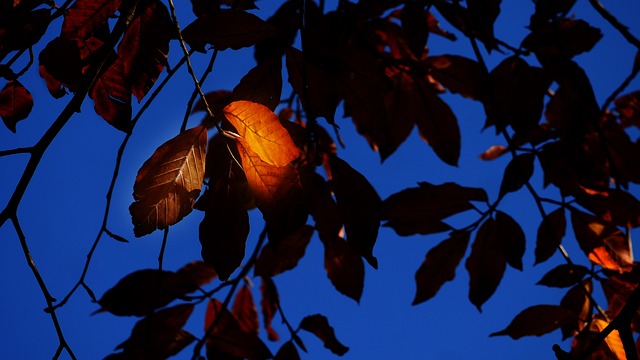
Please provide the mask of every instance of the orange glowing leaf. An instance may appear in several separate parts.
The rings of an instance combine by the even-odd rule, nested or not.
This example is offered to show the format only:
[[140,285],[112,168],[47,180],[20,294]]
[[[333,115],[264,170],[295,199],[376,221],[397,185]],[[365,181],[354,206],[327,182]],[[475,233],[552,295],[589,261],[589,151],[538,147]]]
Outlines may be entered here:
[[270,109],[263,105],[249,101],[235,101],[226,106],[223,111],[225,116],[232,125],[236,128],[237,132],[243,139],[243,144],[251,150],[266,164],[280,167],[285,166],[300,156],[300,151],[295,145],[289,134],[281,124],[277,116]]
[[[614,330],[605,338],[604,342],[613,355],[612,359],[627,359],[624,349],[623,343],[618,330]],[[589,330],[594,333],[600,333],[609,325],[608,321],[599,317],[593,317]]]

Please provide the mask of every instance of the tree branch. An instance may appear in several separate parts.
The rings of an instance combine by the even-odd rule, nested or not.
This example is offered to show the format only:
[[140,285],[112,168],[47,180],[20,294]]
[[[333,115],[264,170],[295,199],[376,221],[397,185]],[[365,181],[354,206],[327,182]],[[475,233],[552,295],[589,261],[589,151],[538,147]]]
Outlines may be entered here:
[[607,21],[631,44],[640,50],[640,40],[634,36],[629,32],[628,27],[618,21],[616,17],[611,14],[600,2],[599,0],[589,0],[589,2],[596,11]]

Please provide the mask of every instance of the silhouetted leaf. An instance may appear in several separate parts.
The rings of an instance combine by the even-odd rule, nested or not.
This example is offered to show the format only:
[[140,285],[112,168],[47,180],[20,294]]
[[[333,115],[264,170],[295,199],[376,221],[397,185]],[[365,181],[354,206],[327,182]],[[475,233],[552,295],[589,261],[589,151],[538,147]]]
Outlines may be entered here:
[[[621,120],[623,124],[627,125],[633,125],[640,128],[640,91],[636,91],[620,97],[615,100],[615,107],[619,114]],[[640,59],[640,56],[637,58]],[[640,64],[640,61],[637,62]]]
[[563,208],[558,208],[546,216],[540,224],[537,231],[537,237],[535,253],[535,264],[541,263],[549,259],[554,254],[561,242],[566,230],[566,222],[565,213]]
[[305,225],[293,234],[286,237],[279,243],[276,249],[269,242],[264,246],[255,264],[254,271],[254,276],[272,277],[283,272],[294,269],[300,259],[304,256],[306,248],[310,241],[314,231],[313,226]]
[[416,294],[411,305],[416,305],[431,299],[439,290],[445,282],[453,280],[455,276],[455,270],[465,253],[468,246],[471,232],[452,232],[450,237],[434,247],[427,253],[424,261],[416,273],[415,278],[417,286]]
[[470,280],[469,287],[469,299],[481,312],[481,307],[493,294],[501,281],[503,275],[506,268],[507,261],[501,239],[496,235],[497,231],[494,219],[488,218],[479,228],[472,246],[472,251],[466,262],[465,266],[469,273]]
[[[205,94],[205,99],[206,99],[212,113],[215,116],[221,115],[223,110],[232,100],[232,92],[227,90],[217,90]],[[203,100],[199,97],[197,101],[192,110],[192,113],[203,111],[207,111]],[[219,120],[219,118],[213,119],[209,119],[208,113],[202,121],[202,125],[204,125],[208,128],[212,128]]]
[[275,284],[271,278],[267,277],[261,277],[261,284],[260,289],[262,297],[260,302],[265,330],[267,331],[267,338],[272,341],[278,341],[279,337],[275,330],[271,327],[271,323],[277,311],[279,302],[279,296]]
[[339,211],[345,227],[347,241],[372,267],[377,268],[377,260],[373,255],[373,248],[377,238],[381,215],[382,201],[373,187],[365,177],[354,169],[347,163],[336,156],[331,156],[329,161],[331,170],[333,187]]
[[384,103],[386,110],[387,132],[388,136],[386,142],[377,144],[380,155],[383,161],[395,151],[407,138],[410,134],[414,126],[415,116],[416,118],[415,109],[417,99],[415,95],[416,89],[413,81],[409,75],[403,72],[398,72],[392,76],[393,84],[391,91],[385,96]]
[[522,46],[534,52],[539,56],[554,57],[560,56],[570,58],[581,53],[590,51],[597,42],[602,38],[602,34],[600,30],[591,26],[586,22],[582,20],[564,19],[558,19],[552,22],[546,22],[535,28],[523,41]]
[[450,91],[454,93],[458,93],[465,97],[477,100],[483,100],[486,96],[484,89],[483,69],[480,64],[473,60],[457,55],[441,55],[439,56],[430,56],[426,59],[426,63],[430,68],[430,75],[434,78]]
[[500,13],[500,8],[501,0],[467,0],[467,4],[468,12],[475,36],[484,43],[485,47],[490,53],[492,49],[497,49],[496,41],[494,37],[494,23]]
[[201,52],[205,52],[205,45],[209,44],[219,50],[225,50],[229,48],[238,49],[251,46],[263,40],[275,35],[277,32],[275,28],[263,20],[254,15],[241,10],[225,9],[220,9],[204,15],[198,18],[186,27],[182,32],[184,38],[191,48]]
[[254,359],[258,360],[272,358],[273,356],[264,343],[254,334],[244,331],[235,316],[225,309],[218,300],[212,299],[209,303],[205,318],[205,330],[209,328],[215,322],[217,324],[206,339],[207,351],[213,348],[236,357]]
[[333,327],[330,326],[326,317],[319,314],[306,316],[301,322],[299,327],[313,334],[323,341],[325,347],[335,354],[342,356],[349,350],[349,348],[340,343],[336,337]]
[[47,83],[47,86],[52,96],[58,98],[67,93],[59,87],[63,86],[73,91],[77,90],[82,78],[82,69],[83,65],[78,42],[74,40],[69,40],[57,37],[48,43],[38,56],[40,68],[40,73]]
[[238,85],[234,88],[232,98],[234,101],[239,100],[247,100],[264,105],[273,112],[280,103],[280,97],[282,90],[282,59],[279,57],[273,57],[263,61],[253,68],[243,77]]
[[201,261],[192,261],[178,270],[176,273],[176,283],[172,286],[168,286],[169,289],[178,293],[187,294],[195,291],[200,287],[211,282],[217,275],[213,267]]
[[246,283],[238,291],[236,295],[232,310],[232,312],[235,316],[242,330],[247,333],[258,335],[259,329],[259,324],[257,311],[250,288]]
[[425,49],[429,33],[429,29],[427,21],[427,14],[422,3],[411,1],[406,2],[401,11],[401,23],[407,38],[407,40],[409,47],[417,59],[421,59]]
[[514,339],[518,339],[525,336],[541,336],[557,329],[576,318],[574,313],[562,307],[554,305],[535,305],[528,308],[519,313],[505,329],[491,334],[491,336],[507,335]]
[[174,25],[164,4],[158,0],[141,0],[136,9],[137,15],[127,29],[118,47],[118,53],[123,60],[125,77],[131,86],[132,91],[139,103],[153,85],[166,64],[169,48],[169,42],[173,35]]
[[181,304],[173,307],[161,310],[138,321],[134,327],[130,336],[126,341],[116,347],[116,349],[122,349],[127,359],[165,359],[178,353],[194,341],[195,337],[188,332],[182,329],[193,311],[194,304]]
[[563,341],[564,340],[581,332],[591,319],[591,304],[586,292],[591,293],[593,287],[591,279],[586,279],[570,289],[561,300],[560,306],[571,311],[576,315],[576,319],[569,322],[562,326]]
[[512,217],[505,213],[500,211],[496,211],[495,216],[495,235],[501,243],[507,263],[514,268],[521,271],[523,270],[522,258],[524,254],[526,241],[525,239],[525,235],[520,226]]
[[521,154],[511,160],[505,169],[500,188],[500,196],[503,196],[508,193],[517,191],[528,182],[533,173],[535,156],[529,152],[524,154]]
[[630,193],[626,191],[614,189],[609,189],[605,195],[596,194],[592,195],[584,194],[576,197],[577,202],[586,209],[592,212],[603,220],[622,227],[636,227],[640,226],[640,201]]
[[352,249],[351,245],[339,237],[335,237],[329,241],[323,240],[324,250],[324,266],[328,277],[336,289],[341,293],[359,303],[363,290],[365,273],[363,260],[357,252]]
[[154,269],[146,269],[133,272],[124,277],[113,287],[105,292],[101,299],[98,302],[102,309],[119,316],[144,316],[152,313],[154,310],[165,306],[176,298],[181,294],[174,293],[167,288],[166,284],[175,281],[175,273],[169,271],[165,271]]
[[107,23],[109,17],[113,16],[120,6],[122,0],[79,0],[74,2],[72,6],[65,12],[64,19],[62,26],[61,35],[64,39],[86,39],[94,33],[99,28]]
[[116,55],[110,63],[106,65],[106,70],[102,72],[90,90],[89,95],[94,101],[96,113],[117,129],[126,132],[131,132],[131,118],[132,114],[131,99],[131,90],[125,78],[124,69],[124,65],[120,57]]
[[275,356],[274,360],[300,360],[300,357],[298,351],[293,342],[294,341],[288,341],[280,348]]
[[205,151],[207,140],[207,132],[204,127],[200,126],[188,130],[161,145],[143,165],[138,172],[134,186],[134,201],[129,208],[134,226],[134,232],[137,238],[150,233],[157,229],[165,229],[169,226],[175,224],[192,211],[194,202],[200,192],[204,177]]
[[21,11],[2,18],[2,24],[0,27],[0,52],[10,52],[16,50],[25,50],[34,45],[40,40],[47,30],[48,26],[51,22],[50,19],[51,9],[48,8],[44,9],[39,9],[32,11]]
[[0,116],[8,129],[15,133],[17,122],[27,118],[33,107],[33,98],[30,92],[17,80],[10,80],[0,92]]
[[440,27],[440,23],[431,12],[427,12],[427,25],[429,32],[439,35],[453,41],[457,40],[456,35],[445,30]]
[[581,265],[569,264],[562,264],[557,266],[545,274],[541,280],[536,285],[544,285],[550,287],[556,287],[563,288],[572,286],[578,283],[585,275],[589,273],[589,269]]
[[483,189],[464,187],[454,183],[446,183],[439,185],[433,185],[426,182],[420,182],[418,188],[408,188],[390,196],[383,202],[383,219],[388,221],[383,225],[392,227],[398,235],[405,236],[416,234],[428,234],[451,230],[450,226],[440,221],[452,215],[472,209],[471,201],[487,201],[488,197]]

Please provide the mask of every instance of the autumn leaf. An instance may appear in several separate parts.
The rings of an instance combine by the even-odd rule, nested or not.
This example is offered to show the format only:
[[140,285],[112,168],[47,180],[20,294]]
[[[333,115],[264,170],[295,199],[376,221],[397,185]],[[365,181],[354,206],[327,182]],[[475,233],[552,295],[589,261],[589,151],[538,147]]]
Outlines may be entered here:
[[540,336],[546,334],[559,328],[571,321],[576,319],[576,315],[572,312],[562,307],[555,305],[536,305],[528,308],[519,313],[505,329],[491,334],[490,336],[494,336],[507,335],[515,340],[525,336]]
[[349,244],[340,237],[334,237],[333,240],[327,241],[323,240],[324,250],[324,264],[327,275],[334,287],[341,293],[359,303],[364,287],[364,278],[365,274],[363,261],[359,254],[353,250]]
[[261,277],[261,284],[260,289],[262,298],[260,302],[264,326],[267,333],[267,338],[272,341],[279,341],[279,336],[276,331],[272,328],[271,324],[279,306],[279,297],[277,289],[273,280],[269,277]]
[[326,317],[319,314],[306,316],[301,322],[299,327],[313,334],[323,341],[325,347],[335,354],[342,356],[350,349],[341,343],[340,343],[335,334],[333,327],[331,327]]
[[535,156],[529,153],[521,154],[511,160],[505,169],[500,189],[500,196],[503,196],[508,193],[517,191],[528,182],[533,173]]
[[329,161],[331,170],[333,187],[339,211],[345,227],[347,241],[373,268],[377,268],[377,260],[373,255],[373,250],[377,237],[382,211],[382,201],[373,187],[365,177],[354,169],[347,163],[336,156],[331,156]]
[[278,351],[275,356],[274,360],[300,360],[300,357],[298,351],[293,342],[294,341],[289,341],[282,345],[282,346]]
[[486,96],[484,89],[484,79],[483,70],[480,64],[475,61],[468,58],[457,55],[441,55],[437,56],[430,56],[424,61],[430,67],[430,75],[450,91],[471,99],[482,101]]
[[597,194],[593,195],[583,194],[576,196],[576,202],[605,221],[623,227],[630,227],[634,228],[640,226],[640,201],[629,192],[616,189],[610,189],[604,194]]
[[560,305],[562,307],[573,312],[578,317],[562,326],[563,341],[564,340],[581,332],[590,321],[591,317],[591,302],[587,293],[591,294],[593,287],[592,281],[589,278],[584,280],[569,290],[562,299]]
[[252,69],[241,79],[239,84],[234,88],[232,98],[234,101],[241,100],[247,100],[264,105],[273,112],[279,104],[282,90],[282,61],[281,57],[272,57],[261,62]]
[[554,254],[561,242],[566,230],[566,221],[564,208],[559,208],[548,214],[543,220],[538,227],[535,254],[535,264],[538,264],[547,260]]
[[415,112],[415,106],[418,101],[415,95],[416,89],[414,82],[409,75],[403,72],[399,72],[392,76],[393,84],[391,91],[385,96],[384,103],[386,109],[387,133],[386,141],[383,142],[379,141],[376,143],[382,162],[391,155],[407,138],[413,129],[416,115]]
[[0,92],[0,116],[8,129],[15,133],[17,122],[26,119],[31,112],[34,104],[32,94],[17,80],[10,80]]
[[264,343],[259,339],[257,335],[244,331],[235,316],[224,308],[222,303],[215,299],[211,299],[207,308],[205,319],[205,330],[209,329],[215,322],[217,324],[206,339],[207,343],[207,352],[211,348],[221,351],[230,355],[242,358],[247,358],[259,360],[272,358],[273,356]]
[[501,211],[496,211],[495,216],[495,235],[503,248],[507,263],[512,267],[518,270],[522,271],[523,269],[522,259],[525,252],[526,241],[524,232],[518,223],[509,215]]
[[501,281],[505,270],[507,261],[501,241],[496,235],[495,219],[489,218],[480,227],[473,243],[471,253],[467,260],[465,265],[469,273],[470,280],[469,287],[469,299],[481,312],[481,306],[493,295]]
[[54,97],[60,97],[67,93],[59,87],[63,86],[74,92],[82,81],[82,72],[83,64],[78,43],[76,40],[70,40],[59,37],[56,37],[47,44],[38,56],[41,76],[46,80],[48,89]]
[[416,305],[431,299],[439,290],[444,283],[453,280],[455,276],[455,270],[459,263],[462,259],[467,249],[471,233],[464,230],[464,232],[453,232],[450,237],[434,247],[428,252],[423,263],[417,271],[415,277],[417,287],[416,294],[411,305]]
[[46,32],[48,27],[51,22],[50,16],[51,12],[51,8],[42,8],[31,11],[21,11],[2,19],[2,24],[0,28],[0,52],[10,52],[16,50],[25,50],[34,45],[41,39]]
[[138,172],[134,186],[134,201],[129,208],[134,226],[134,232],[137,238],[150,233],[157,229],[165,229],[169,226],[175,224],[191,212],[196,198],[200,193],[204,177],[205,151],[207,140],[207,132],[204,127],[198,126],[182,133],[160,146],[154,153],[143,165]]
[[263,105],[249,101],[242,100],[232,102],[224,108],[224,114],[227,119],[236,129],[242,140],[243,147],[248,148],[258,156],[265,164],[281,167],[285,166],[300,156],[300,151],[295,145],[289,134],[286,130],[280,123],[278,117],[270,109]]
[[274,248],[271,243],[267,243],[263,248],[255,263],[254,272],[254,276],[272,277],[281,273],[295,268],[301,258],[302,258],[314,232],[314,228],[308,225],[304,225],[296,232],[286,237],[278,243],[278,246]]
[[407,38],[407,41],[410,49],[417,59],[421,59],[425,49],[429,33],[429,28],[427,22],[427,14],[422,3],[409,1],[411,2],[406,2],[401,11],[401,23]]
[[131,130],[131,118],[132,114],[131,97],[131,90],[125,79],[124,70],[124,65],[121,58],[115,55],[110,63],[106,64],[106,70],[102,72],[90,90],[89,95],[94,101],[96,113],[117,129],[129,133]]
[[[606,347],[610,352],[611,359],[622,360],[627,358],[621,338],[618,330],[614,330],[603,340]],[[592,332],[597,334],[601,332],[611,323],[599,316],[594,316],[591,322],[589,329]]]
[[561,288],[573,286],[578,283],[579,283],[582,278],[589,273],[589,269],[581,265],[569,264],[562,264],[555,267],[544,275],[542,279],[536,284],[551,287],[556,287]]
[[71,40],[80,39],[86,39],[92,35],[96,30],[105,25],[110,17],[120,8],[121,0],[79,0],[74,2],[72,6],[65,12],[61,33],[62,38]]
[[508,148],[502,145],[493,145],[483,152],[479,157],[481,159],[486,161],[493,160],[499,157],[508,152]]
[[274,36],[277,32],[275,28],[263,20],[252,14],[241,10],[225,9],[220,9],[204,15],[198,18],[181,31],[184,38],[191,48],[201,52],[205,52],[205,45],[209,44],[219,50],[225,50],[229,48],[236,50],[244,47],[248,47],[268,38]]
[[586,21],[566,18],[562,18],[551,22],[545,22],[534,28],[532,32],[522,41],[522,46],[540,55],[548,57],[560,56],[569,58],[584,52],[589,52],[602,37],[601,30],[591,26]]
[[173,356],[192,343],[196,338],[188,332],[182,329],[193,311],[194,304],[181,304],[173,307],[161,310],[138,321],[134,327],[130,336],[126,341],[115,348],[124,350],[121,354],[124,358],[131,359],[164,359]]
[[259,327],[258,316],[257,311],[249,285],[245,284],[238,291],[236,295],[232,310],[233,315],[235,315],[242,330],[247,333],[258,335]]

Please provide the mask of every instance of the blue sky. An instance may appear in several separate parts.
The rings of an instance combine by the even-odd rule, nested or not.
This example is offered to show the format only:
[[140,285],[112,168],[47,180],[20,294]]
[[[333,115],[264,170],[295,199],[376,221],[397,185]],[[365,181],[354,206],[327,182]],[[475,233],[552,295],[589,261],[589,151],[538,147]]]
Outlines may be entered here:
[[[454,281],[445,285],[434,299],[416,306],[410,305],[415,293],[414,275],[428,250],[447,235],[399,237],[390,229],[382,227],[374,253],[381,264],[377,272],[367,266],[364,292],[359,305],[336,292],[325,275],[321,242],[315,236],[296,270],[275,277],[284,311],[294,326],[306,315],[321,313],[328,317],[340,341],[351,348],[344,359],[527,359],[554,358],[550,346],[561,341],[560,333],[514,341],[506,337],[487,337],[491,333],[504,328],[518,312],[533,304],[558,304],[565,291],[534,285],[546,272],[563,261],[557,253],[546,263],[532,267],[535,236],[540,217],[530,196],[523,191],[508,196],[499,207],[519,221],[527,236],[524,273],[509,268],[495,295],[484,305],[482,314],[467,300],[468,276],[461,262]],[[48,150],[22,202],[18,214],[36,263],[55,298],[63,298],[79,278],[87,253],[99,229],[116,153],[123,136],[94,114],[92,101],[86,100],[81,114],[74,116]],[[355,131],[350,119],[341,119],[341,108],[337,117],[347,147],[338,154],[368,178],[383,199],[422,180],[437,184],[447,181],[486,189],[491,199],[496,199],[507,157],[487,163],[477,158],[488,146],[505,143],[491,131],[481,132],[485,116],[480,104],[454,95],[443,95],[457,116],[462,130],[462,152],[457,169],[443,164],[415,132],[384,164]],[[139,269],[156,267],[162,236],[160,232],[138,239],[134,238],[128,207],[137,170],[159,145],[178,133],[192,85],[183,68],[142,118],[125,153],[123,166],[115,189],[108,229],[131,240],[126,244],[102,238],[86,279],[98,297],[125,275]],[[52,356],[58,344],[49,316],[42,311],[46,304],[22,254],[15,232],[8,223],[0,231],[0,314],[4,324],[3,358],[45,359]],[[101,359],[127,338],[136,319],[105,314],[89,315],[99,307],[81,290],[58,313],[68,341],[80,359]],[[603,30],[604,36],[593,51],[575,58],[588,74],[601,104],[630,71],[635,51],[609,24],[603,22],[585,0],[578,3],[571,12]],[[34,95],[35,107],[31,117],[18,124],[18,134],[0,128],[0,149],[33,145],[71,97],[55,100],[50,97],[35,67],[21,80]],[[201,256],[197,228],[203,213],[195,212],[171,228],[163,267],[172,271]],[[204,90],[232,89],[253,64],[252,51],[221,52]],[[516,46],[527,34],[526,24],[534,6],[530,1],[503,1],[501,15],[496,24],[497,37]],[[4,206],[27,160],[26,154],[0,158],[3,178],[0,188],[0,204]],[[640,37],[640,4],[606,1],[602,4]],[[429,42],[431,56],[452,53],[473,58],[469,42],[457,32],[459,40],[454,43],[431,35]],[[302,359],[336,359],[310,334],[300,334],[309,350]],[[202,334],[204,306],[199,306],[186,327],[198,337]],[[587,264],[570,231],[563,241],[575,262]],[[262,228],[260,213],[252,212],[248,250]],[[259,17],[268,17],[279,2],[259,1]],[[199,74],[205,67],[208,56],[198,55],[193,60]],[[170,64],[182,56],[176,42],[171,43]],[[178,8],[178,18],[190,19],[192,15],[187,5]],[[278,317],[273,321],[282,338],[289,338]],[[533,180],[534,187],[541,188],[541,172],[537,165]],[[503,56],[486,57],[492,69]],[[461,216],[454,219],[465,225],[476,218]],[[200,123],[201,113],[191,117],[190,127]],[[634,80],[628,91],[640,89],[640,80]],[[58,20],[49,31],[56,34],[61,24]],[[175,359],[190,358],[191,348]],[[274,353],[281,344],[269,344]],[[256,278],[256,303],[260,299]],[[456,31],[442,21],[446,30]],[[552,188],[544,192],[556,196]],[[182,20],[183,29],[189,20]]]

